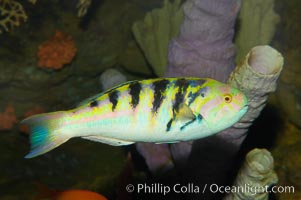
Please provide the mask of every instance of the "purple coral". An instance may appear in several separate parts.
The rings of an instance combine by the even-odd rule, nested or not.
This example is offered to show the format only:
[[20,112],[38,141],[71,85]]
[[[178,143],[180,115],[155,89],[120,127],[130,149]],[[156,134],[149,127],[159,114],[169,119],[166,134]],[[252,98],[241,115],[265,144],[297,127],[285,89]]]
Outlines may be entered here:
[[240,1],[236,0],[225,1],[215,0],[188,0],[183,7],[185,17],[179,36],[172,40],[169,46],[168,61],[166,76],[170,77],[183,76],[204,77],[208,77],[225,82],[234,68],[235,47],[233,43],[234,29],[235,20],[240,7]]

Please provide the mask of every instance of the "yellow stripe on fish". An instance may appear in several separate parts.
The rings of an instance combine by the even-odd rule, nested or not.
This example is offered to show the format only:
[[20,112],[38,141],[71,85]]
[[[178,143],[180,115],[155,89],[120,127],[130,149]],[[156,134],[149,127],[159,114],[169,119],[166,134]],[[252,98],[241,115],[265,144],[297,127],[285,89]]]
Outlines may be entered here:
[[25,158],[34,157],[47,152],[65,142],[73,137],[79,137],[112,145],[126,145],[138,142],[171,143],[173,142],[193,140],[205,137],[216,133],[231,126],[235,123],[244,115],[247,110],[247,100],[244,94],[236,89],[227,85],[211,79],[193,78],[160,78],[155,79],[136,81],[131,81],[117,86],[93,97],[86,100],[76,108],[68,111],[64,111],[35,115],[22,121],[31,127],[31,151]]

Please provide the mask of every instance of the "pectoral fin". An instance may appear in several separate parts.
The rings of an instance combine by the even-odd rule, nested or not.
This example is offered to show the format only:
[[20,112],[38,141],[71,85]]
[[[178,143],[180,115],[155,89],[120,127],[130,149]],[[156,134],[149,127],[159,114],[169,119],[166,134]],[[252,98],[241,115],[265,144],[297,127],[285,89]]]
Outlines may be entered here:
[[175,112],[174,114],[174,118],[170,119],[167,124],[166,127],[166,132],[170,131],[172,127],[176,124],[179,124],[180,128],[180,130],[182,130],[186,127],[192,123],[196,120],[196,116],[191,109],[187,104],[181,103],[183,104],[180,104],[178,112]]
[[175,121],[189,121],[195,119],[195,116],[193,112],[190,107],[186,104],[182,103],[183,104],[180,104],[178,112],[175,113]]
[[86,136],[81,138],[86,139],[97,142],[99,142],[107,144],[114,146],[120,146],[133,144],[135,142],[131,141],[121,140],[113,138],[109,138],[100,136]]

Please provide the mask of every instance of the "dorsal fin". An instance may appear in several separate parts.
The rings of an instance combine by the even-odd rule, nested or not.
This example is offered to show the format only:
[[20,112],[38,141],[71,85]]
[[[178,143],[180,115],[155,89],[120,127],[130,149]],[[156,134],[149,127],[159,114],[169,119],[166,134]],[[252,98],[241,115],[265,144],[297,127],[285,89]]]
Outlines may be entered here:
[[135,80],[133,81],[128,81],[124,83],[122,83],[109,89],[105,91],[95,95],[84,100],[77,104],[76,107],[79,107],[94,101],[96,100],[103,95],[112,91],[118,88],[131,83],[137,81]]

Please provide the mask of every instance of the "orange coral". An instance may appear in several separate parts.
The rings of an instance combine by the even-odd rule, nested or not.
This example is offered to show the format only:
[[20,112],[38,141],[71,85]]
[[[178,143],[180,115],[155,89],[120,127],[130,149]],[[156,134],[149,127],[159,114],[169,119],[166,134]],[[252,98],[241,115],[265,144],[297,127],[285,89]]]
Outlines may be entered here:
[[24,117],[26,118],[31,116],[33,115],[40,114],[45,112],[45,110],[42,106],[38,105],[36,105],[36,106],[29,110],[24,113]]
[[2,113],[0,113],[0,130],[10,130],[17,121],[17,119],[15,115],[15,111],[14,107],[10,104],[8,105],[7,105],[4,112]]
[[74,57],[77,51],[73,40],[70,35],[68,35],[60,31],[56,31],[55,35],[51,38],[48,40],[44,42],[39,46],[37,54],[38,58],[38,66],[42,68],[57,69],[59,69],[63,67],[63,65],[70,63]]

